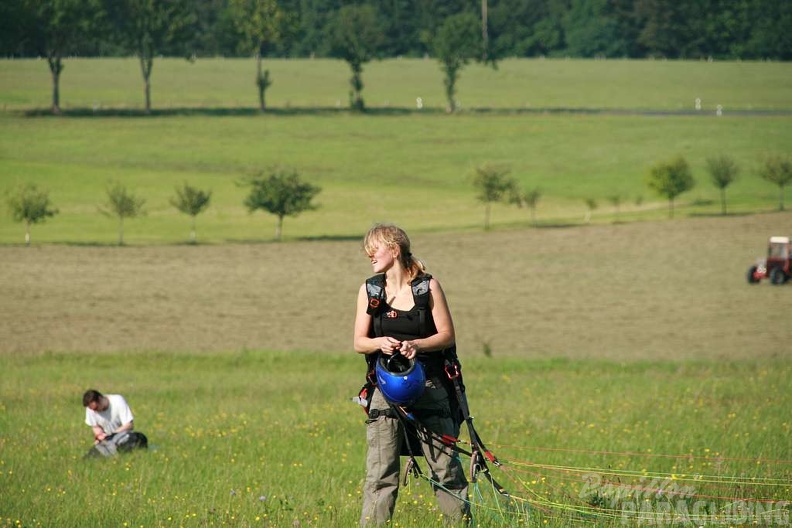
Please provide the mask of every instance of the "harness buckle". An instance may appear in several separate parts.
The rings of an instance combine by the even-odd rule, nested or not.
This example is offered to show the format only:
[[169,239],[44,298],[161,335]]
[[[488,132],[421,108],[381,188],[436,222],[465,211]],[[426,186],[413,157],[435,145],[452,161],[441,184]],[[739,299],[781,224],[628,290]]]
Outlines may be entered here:
[[460,377],[460,371],[459,364],[457,363],[446,362],[445,367],[444,365],[444,370],[449,380],[453,380]]
[[394,412],[390,409],[372,409],[367,413],[370,420],[375,420],[382,416],[383,417],[395,418],[397,417]]

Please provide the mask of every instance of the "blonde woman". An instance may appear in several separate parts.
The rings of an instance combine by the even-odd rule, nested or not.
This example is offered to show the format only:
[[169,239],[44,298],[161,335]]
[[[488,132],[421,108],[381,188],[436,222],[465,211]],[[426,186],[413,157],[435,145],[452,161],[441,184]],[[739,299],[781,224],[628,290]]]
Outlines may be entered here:
[[[378,360],[396,355],[419,363],[425,375],[424,389],[408,409],[426,428],[439,435],[458,436],[458,426],[452,414],[451,392],[443,368],[446,353],[454,349],[455,335],[453,323],[443,290],[437,280],[427,273],[422,262],[412,255],[409,237],[397,226],[380,224],[371,228],[364,238],[363,245],[375,275],[362,284],[358,294],[354,333],[354,350],[365,355],[371,370]],[[393,515],[399,486],[400,456],[410,449],[402,421],[379,387],[373,386],[368,400],[367,441],[367,472],[363,492],[363,507],[360,526],[376,525],[388,522]],[[434,489],[440,509],[450,522],[469,522],[468,484],[457,453],[441,443],[425,439],[419,442],[421,452],[409,454],[423,455],[429,467],[428,475],[435,484]]]

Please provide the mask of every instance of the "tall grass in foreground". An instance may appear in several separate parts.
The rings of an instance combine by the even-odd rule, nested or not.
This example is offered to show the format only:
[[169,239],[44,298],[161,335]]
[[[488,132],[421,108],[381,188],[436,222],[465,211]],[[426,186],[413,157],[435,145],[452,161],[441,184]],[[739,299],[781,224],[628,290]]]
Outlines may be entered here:
[[[3,357],[0,390],[0,526],[355,526],[358,520],[365,451],[364,416],[349,400],[362,383],[363,361],[349,353],[280,353],[244,351],[219,355],[143,353],[127,355],[49,354]],[[477,358],[465,361],[466,384],[477,426],[487,445],[505,462],[503,471],[493,468],[493,474],[514,494],[516,509],[499,513],[478,507],[477,526],[534,523],[552,526],[621,524],[621,515],[607,505],[606,483],[624,485],[657,475],[690,487],[718,508],[733,498],[781,500],[792,496],[792,471],[788,382],[791,368],[787,362],[667,362],[618,364],[600,361],[528,361]],[[150,451],[98,462],[81,460],[91,438],[79,397],[88,387],[125,394],[135,413],[137,428],[149,435]],[[402,490],[393,526],[441,526],[427,482],[413,482]],[[720,475],[755,479],[753,487],[705,478]],[[592,475],[600,476],[601,488],[592,488]]]

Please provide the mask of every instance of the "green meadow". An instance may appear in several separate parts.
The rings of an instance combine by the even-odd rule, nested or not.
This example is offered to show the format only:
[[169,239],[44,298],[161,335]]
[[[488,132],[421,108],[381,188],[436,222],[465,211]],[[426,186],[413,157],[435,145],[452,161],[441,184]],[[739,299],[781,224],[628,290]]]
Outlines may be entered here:
[[[354,237],[373,221],[396,221],[413,230],[471,230],[483,225],[483,209],[472,187],[473,171],[484,162],[505,165],[524,188],[541,191],[535,219],[541,225],[581,224],[587,216],[589,198],[598,205],[587,221],[606,222],[665,218],[668,205],[650,192],[644,181],[651,166],[682,154],[690,163],[698,185],[677,199],[680,215],[719,213],[719,191],[708,181],[706,158],[728,152],[741,166],[741,176],[726,192],[731,213],[770,211],[778,208],[779,189],[757,177],[766,156],[787,154],[791,143],[792,69],[788,64],[636,61],[506,61],[496,70],[473,65],[465,69],[459,89],[463,112],[446,116],[437,97],[426,96],[425,112],[414,108],[415,93],[439,92],[443,85],[436,63],[428,60],[392,60],[368,65],[366,93],[372,112],[361,116],[344,111],[347,71],[341,61],[270,61],[275,81],[269,96],[272,112],[262,116],[253,110],[255,93],[246,73],[253,61],[212,59],[191,63],[173,59],[157,60],[154,81],[154,116],[140,117],[139,80],[134,59],[68,60],[62,79],[62,98],[67,117],[54,118],[36,113],[47,108],[50,86],[44,61],[0,61],[0,97],[7,110],[0,115],[0,187],[7,193],[18,182],[35,182],[48,189],[59,216],[33,229],[33,241],[106,244],[115,242],[116,222],[98,214],[109,181],[119,181],[147,200],[147,216],[126,222],[128,244],[177,243],[187,239],[189,221],[168,204],[176,186],[185,183],[214,192],[211,207],[198,220],[198,238],[205,242],[268,240],[273,237],[275,218],[264,214],[249,215],[242,205],[247,190],[236,185],[243,177],[279,165],[295,168],[303,178],[322,187],[318,210],[285,220],[285,238]],[[496,205],[492,218],[493,227],[527,227],[533,223],[528,210]],[[23,231],[4,211],[0,216],[0,243],[19,243]],[[333,101],[317,97],[334,86]],[[693,110],[696,97],[702,98],[702,111]],[[723,104],[724,115],[716,116],[715,105]],[[410,93],[408,98],[397,99],[396,92]]]
[[[792,110],[788,93],[792,79],[792,67],[789,63],[676,61],[508,59],[500,62],[497,69],[475,64],[463,68],[458,86],[458,98],[463,109],[547,110],[552,109],[593,109],[694,111],[696,98],[700,98],[703,113],[714,113],[718,104],[728,111]],[[199,59],[192,63],[178,58],[155,59],[152,77],[153,108],[256,109],[255,59]],[[137,58],[121,59],[65,59],[61,87],[64,109],[143,109],[143,83]],[[271,109],[335,109],[348,104],[349,67],[342,61],[326,59],[274,59],[263,62],[274,82],[266,94]],[[422,98],[424,110],[442,111],[445,107],[443,79],[438,62],[430,59],[392,59],[364,65],[364,97],[370,109],[417,109],[417,97]],[[4,60],[0,62],[0,103],[8,110],[47,109],[51,102],[51,80],[46,60]]]
[[[365,416],[351,400],[363,382],[364,362],[350,350],[355,293],[371,269],[358,240],[373,221],[399,222],[411,235],[414,252],[442,282],[452,310],[472,413],[484,441],[503,464],[490,470],[512,499],[496,496],[482,474],[471,488],[476,526],[696,526],[789,525],[792,493],[789,323],[792,286],[747,285],[744,273],[764,252],[769,235],[792,235],[792,215],[778,210],[779,190],[758,177],[765,155],[788,155],[792,139],[792,67],[783,63],[506,60],[495,70],[472,65],[465,69],[458,89],[463,112],[445,115],[439,69],[431,59],[373,62],[363,71],[369,114],[355,115],[345,111],[348,70],[342,62],[325,60],[267,61],[275,82],[268,94],[271,112],[256,113],[252,60],[215,58],[190,63],[172,58],[155,61],[153,83],[154,116],[142,116],[142,82],[134,59],[68,59],[62,82],[63,117],[46,116],[51,86],[45,61],[0,61],[0,195],[23,181],[46,187],[60,213],[32,230],[32,248],[22,245],[24,231],[0,201],[0,527],[88,526],[93,527],[352,527],[358,524],[365,451]],[[284,243],[273,243],[274,217],[245,211],[239,179],[275,165],[295,167],[304,179],[322,187],[317,210],[284,221]],[[148,451],[96,462],[81,459],[92,443],[80,397],[87,388],[125,395],[151,445]],[[523,187],[541,189],[535,227],[529,211],[506,205],[492,207],[492,231],[482,231],[484,210],[471,186],[474,168],[486,162],[508,165]],[[681,154],[690,162],[698,185],[677,199],[675,218],[644,183],[650,166]],[[402,489],[392,527],[444,526],[426,479],[410,479]],[[147,216],[126,220],[126,247],[116,247],[116,222],[98,212],[110,181],[120,181],[146,200]],[[167,202],[182,182],[213,192],[211,207],[198,218],[198,245],[187,244],[190,222]],[[729,215],[720,215],[719,195],[705,173],[707,157],[730,153],[743,170],[727,192]],[[599,203],[587,221],[585,199]]]
[[[204,526],[357,526],[365,453],[364,415],[349,399],[360,385],[362,361],[349,354],[321,351],[302,353],[240,351],[220,354],[147,353],[99,355],[84,353],[5,356],[2,377],[2,453],[0,457],[0,526],[122,526],[137,527]],[[465,360],[466,382],[480,435],[504,465],[491,473],[515,498],[500,511],[483,476],[477,485],[475,526],[641,526],[650,521],[595,501],[592,488],[607,497],[607,483],[640,496],[642,489],[685,489],[682,502],[708,504],[701,512],[706,525],[741,525],[740,519],[760,519],[762,525],[785,525],[789,518],[790,478],[789,361],[711,362],[662,361],[621,364],[602,361],[491,359],[479,357]],[[83,390],[97,383],[125,393],[136,414],[136,427],[149,436],[150,450],[108,460],[81,460],[91,441],[79,398]],[[443,526],[427,481],[412,478],[401,492],[393,527]],[[734,513],[728,505],[741,498],[762,516]],[[658,512],[665,500],[639,500],[645,511]]]

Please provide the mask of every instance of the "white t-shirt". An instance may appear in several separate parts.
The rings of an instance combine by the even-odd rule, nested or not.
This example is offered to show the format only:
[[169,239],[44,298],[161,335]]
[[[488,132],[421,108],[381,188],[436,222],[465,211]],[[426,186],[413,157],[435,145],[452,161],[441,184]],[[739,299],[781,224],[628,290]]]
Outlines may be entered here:
[[134,420],[131,410],[123,396],[115,394],[109,394],[104,396],[109,400],[109,407],[105,410],[98,413],[86,407],[86,418],[85,423],[90,426],[97,426],[101,427],[105,434],[112,434],[123,425]]

